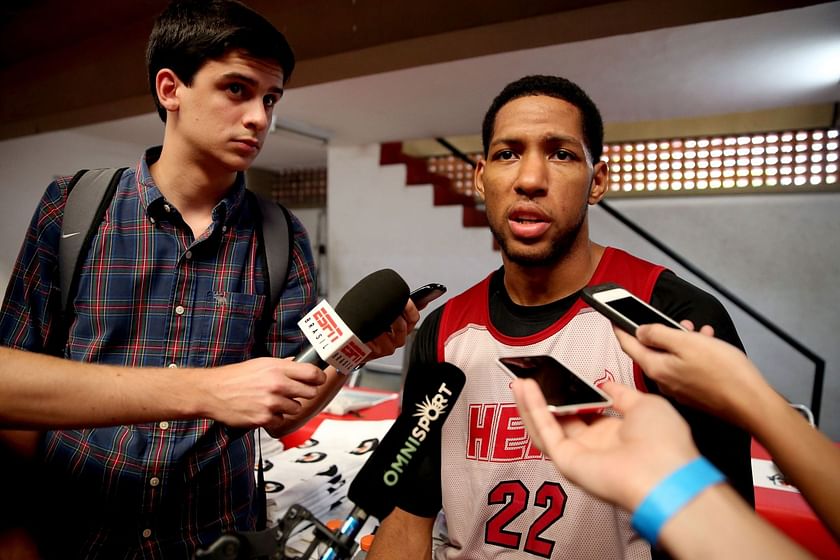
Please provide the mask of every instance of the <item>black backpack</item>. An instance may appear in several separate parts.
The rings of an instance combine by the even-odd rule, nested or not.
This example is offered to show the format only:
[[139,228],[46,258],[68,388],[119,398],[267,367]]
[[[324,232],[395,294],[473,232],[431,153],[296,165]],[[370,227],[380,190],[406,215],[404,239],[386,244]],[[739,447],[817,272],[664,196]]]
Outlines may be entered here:
[[[68,328],[73,315],[73,303],[83,263],[81,256],[87,254],[92,240],[116,191],[117,186],[126,167],[78,171],[68,185],[68,192],[62,225],[62,233],[59,245],[59,274],[61,297],[61,307],[65,323]],[[256,229],[259,240],[260,250],[264,253],[267,273],[268,295],[263,313],[262,328],[255,333],[257,344],[264,344],[273,311],[279,302],[284,288],[292,246],[291,222],[284,207],[251,191],[245,191],[257,213],[258,223]]]

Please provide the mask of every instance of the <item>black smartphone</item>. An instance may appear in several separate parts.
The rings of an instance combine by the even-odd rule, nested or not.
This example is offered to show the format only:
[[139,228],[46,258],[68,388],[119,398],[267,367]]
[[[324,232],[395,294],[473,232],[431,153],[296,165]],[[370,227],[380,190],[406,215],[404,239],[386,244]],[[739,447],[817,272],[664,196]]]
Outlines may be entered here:
[[682,330],[687,330],[677,322],[615,283],[606,283],[587,287],[582,290],[582,298],[590,305],[622,329],[634,336],[638,327],[643,324],[657,323]]
[[517,377],[535,379],[542,390],[550,411],[557,415],[579,414],[600,412],[612,405],[612,400],[607,394],[593,384],[578,375],[551,356],[547,355],[527,356],[501,357],[497,361],[511,373]]
[[438,283],[429,283],[412,291],[409,296],[419,311],[424,308],[432,301],[444,294],[447,290],[445,285]]

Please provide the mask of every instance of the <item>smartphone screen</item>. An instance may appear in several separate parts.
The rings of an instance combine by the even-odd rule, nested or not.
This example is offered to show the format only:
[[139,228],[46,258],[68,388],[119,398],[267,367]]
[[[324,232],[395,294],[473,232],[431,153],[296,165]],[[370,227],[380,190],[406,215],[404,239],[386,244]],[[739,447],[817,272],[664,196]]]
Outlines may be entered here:
[[611,399],[599,389],[589,382],[583,379],[552,357],[547,355],[521,357],[508,357],[498,358],[501,364],[517,377],[534,379],[542,390],[550,410],[556,414],[572,414],[599,411],[611,405]]
[[608,283],[599,285],[586,287],[581,292],[583,299],[599,312],[604,315],[620,328],[635,336],[636,330],[640,325],[658,323],[675,329],[686,330],[680,324],[656,309],[640,300],[624,288],[614,283]]

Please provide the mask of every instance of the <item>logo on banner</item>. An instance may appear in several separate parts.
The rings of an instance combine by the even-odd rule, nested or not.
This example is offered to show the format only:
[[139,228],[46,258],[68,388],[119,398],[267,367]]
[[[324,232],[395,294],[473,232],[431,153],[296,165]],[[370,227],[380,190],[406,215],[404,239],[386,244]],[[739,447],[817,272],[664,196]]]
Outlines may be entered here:
[[325,300],[320,302],[305,316],[299,321],[298,325],[319,356],[327,363],[333,366],[341,373],[347,374],[363,363],[366,357],[371,354],[371,349],[355,336],[331,306]]

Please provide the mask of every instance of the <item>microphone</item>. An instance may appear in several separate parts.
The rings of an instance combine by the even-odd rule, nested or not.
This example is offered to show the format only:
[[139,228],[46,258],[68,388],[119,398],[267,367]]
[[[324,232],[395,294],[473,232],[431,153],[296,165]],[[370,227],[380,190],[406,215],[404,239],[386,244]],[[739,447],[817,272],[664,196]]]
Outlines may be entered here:
[[[449,363],[443,362],[421,367],[424,371],[409,374],[421,384],[416,403],[404,404],[402,412],[355,477],[348,490],[348,498],[356,505],[339,530],[339,542],[349,547],[370,514],[382,521],[393,509],[400,489],[410,484],[411,478],[426,455],[436,446],[440,447],[442,427],[466,382],[465,374],[457,367]],[[321,560],[331,560],[338,557],[338,547],[333,546],[321,556]]]
[[401,276],[391,269],[383,269],[374,272],[362,279],[343,296],[334,309],[325,301],[320,301],[298,324],[309,341],[293,359],[298,362],[311,363],[323,369],[328,365],[333,365],[342,373],[347,374],[361,364],[371,351],[364,343],[387,331],[404,309],[409,296],[409,288]]

